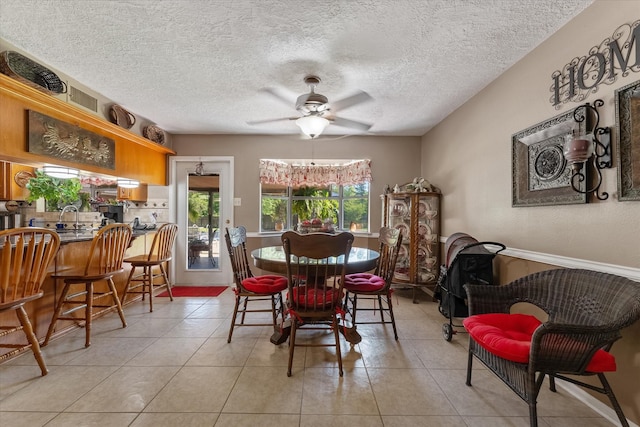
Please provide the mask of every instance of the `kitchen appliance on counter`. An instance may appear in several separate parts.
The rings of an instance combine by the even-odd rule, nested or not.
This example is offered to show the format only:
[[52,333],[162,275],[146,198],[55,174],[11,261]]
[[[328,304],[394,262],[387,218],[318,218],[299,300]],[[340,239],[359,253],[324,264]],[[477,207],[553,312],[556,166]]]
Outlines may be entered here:
[[[98,206],[98,212],[102,214],[105,219],[106,217],[107,223],[124,223],[124,207],[121,205],[110,205],[102,204]],[[107,225],[103,223],[102,226]]]

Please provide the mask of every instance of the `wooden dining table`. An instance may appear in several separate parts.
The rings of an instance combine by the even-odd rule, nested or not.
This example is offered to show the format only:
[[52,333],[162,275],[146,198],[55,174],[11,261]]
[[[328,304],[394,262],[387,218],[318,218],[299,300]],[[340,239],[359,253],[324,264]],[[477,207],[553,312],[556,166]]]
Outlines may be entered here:
[[[286,275],[287,269],[284,250],[281,245],[259,248],[251,251],[251,255],[254,260],[254,265],[259,269],[274,273]],[[379,254],[376,250],[360,247],[352,247],[349,256],[346,270],[346,274],[359,273],[366,272],[375,269]],[[342,262],[341,257],[331,259],[338,262]]]

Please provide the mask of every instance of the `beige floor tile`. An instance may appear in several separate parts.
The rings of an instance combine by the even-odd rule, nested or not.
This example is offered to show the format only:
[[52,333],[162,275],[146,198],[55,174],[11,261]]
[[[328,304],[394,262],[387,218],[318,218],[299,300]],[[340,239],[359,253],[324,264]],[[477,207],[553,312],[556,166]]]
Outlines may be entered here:
[[68,361],[67,365],[81,365],[92,366],[107,365],[118,366],[124,364],[146,348],[156,339],[152,338],[118,338],[101,337],[97,338],[93,338],[91,346],[76,352],[78,356]]
[[365,368],[356,368],[340,377],[337,368],[306,368],[304,374],[304,383],[302,405],[302,414],[326,414],[379,415],[374,396]]
[[122,367],[105,380],[68,407],[64,412],[141,412],[175,374],[180,368],[169,366],[161,367]]
[[[541,420],[545,423],[550,427],[611,427],[612,425],[610,422],[603,418],[579,417],[539,417],[539,421]],[[615,425],[619,425],[618,421]]]
[[186,318],[167,332],[163,337],[202,337],[206,338],[212,335],[214,331],[223,325],[223,329],[226,329],[227,323],[222,319]]
[[228,305],[212,304],[205,304],[203,303],[200,307],[189,314],[188,318],[212,318],[225,319],[231,316],[233,312],[233,302]]
[[[524,417],[480,417],[482,416],[475,417],[465,416],[463,419],[468,427],[530,427],[530,421],[528,416]],[[539,419],[538,427],[549,427],[547,423]],[[566,426],[566,424],[561,424],[562,426]]]
[[242,367],[183,367],[151,402],[143,412],[220,412],[228,397],[242,370]]
[[115,371],[117,367],[111,366],[87,367],[83,366],[60,366],[55,370],[22,388],[13,394],[0,401],[0,411],[29,411],[36,408],[40,411],[54,412],[63,410],[101,382]]
[[327,426],[338,427],[382,427],[383,423],[379,415],[328,415],[302,414],[300,421],[300,427],[323,427]]
[[387,427],[469,427],[461,417],[457,416],[383,416],[384,426]]
[[[299,415],[284,414],[231,414],[221,413],[214,427],[254,427],[258,426],[263,427],[288,427],[298,426],[300,417]],[[325,424],[326,426],[330,424]]]
[[227,343],[226,338],[214,338],[212,337],[205,340],[202,344],[186,363],[186,366],[244,366],[256,343],[257,338],[240,338],[234,339],[231,343]]
[[206,340],[205,338],[159,338],[126,363],[127,366],[182,366],[193,356]]
[[367,369],[381,415],[457,415],[456,411],[436,382],[426,369],[402,369],[373,368]]
[[3,426],[20,427],[40,427],[45,425],[59,413],[56,412],[2,412],[0,415],[0,422]]
[[[173,302],[162,297],[163,298],[154,298],[154,304],[153,302],[154,311],[150,313],[148,300],[138,303],[137,305],[143,308],[136,310],[135,317],[160,318],[176,318],[183,319],[200,308],[204,304],[200,303],[182,303],[183,298],[175,298]],[[134,317],[128,312],[126,312],[127,317]]]
[[[244,366],[277,366],[288,367],[289,349],[288,342],[279,345],[275,345],[268,340],[259,339],[255,344]],[[293,362],[294,366],[304,366],[304,364],[306,349],[302,347],[296,349]]]
[[112,427],[120,427],[129,425],[135,418],[137,414],[133,413],[63,413],[56,417],[46,426],[49,427],[89,426]]
[[222,411],[224,413],[254,413],[287,414],[299,414],[302,400],[303,375],[287,377],[285,367],[245,367],[237,380]]
[[127,328],[114,329],[105,333],[104,336],[111,337],[147,338],[157,338],[163,336],[166,332],[182,322],[182,319],[174,318],[160,318],[154,319],[145,317],[139,319],[134,323],[129,324]]
[[414,349],[417,356],[425,366],[430,369],[461,369],[466,370],[468,361],[468,351],[463,347],[455,342],[447,342],[442,337],[437,339],[419,340],[408,340],[408,342]]
[[402,340],[396,341],[392,339],[374,339],[366,338],[359,345],[363,358],[364,363],[367,368],[423,368],[424,366],[410,342],[406,340]]
[[212,426],[217,425],[218,415],[217,413],[143,413],[138,415],[134,422],[129,427],[195,427]]

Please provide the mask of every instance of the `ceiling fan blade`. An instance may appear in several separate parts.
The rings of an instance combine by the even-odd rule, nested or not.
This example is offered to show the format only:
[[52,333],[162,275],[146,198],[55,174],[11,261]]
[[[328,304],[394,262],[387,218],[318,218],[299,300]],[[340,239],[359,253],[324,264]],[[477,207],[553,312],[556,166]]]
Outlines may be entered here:
[[268,87],[260,89],[260,92],[264,92],[269,94],[276,98],[282,102],[289,107],[290,107],[295,104],[296,100],[294,99],[290,99],[290,97],[281,90],[276,88],[271,87]]
[[339,111],[360,103],[362,103],[373,99],[369,94],[363,91],[360,91],[348,97],[330,103],[332,110]]
[[266,119],[265,120],[249,121],[245,122],[250,125],[254,125],[268,123],[281,121],[296,120],[300,117],[286,117],[286,118]]
[[363,131],[367,131],[371,128],[373,124],[366,123],[342,118],[336,117],[332,120],[332,124],[339,126],[357,129]]

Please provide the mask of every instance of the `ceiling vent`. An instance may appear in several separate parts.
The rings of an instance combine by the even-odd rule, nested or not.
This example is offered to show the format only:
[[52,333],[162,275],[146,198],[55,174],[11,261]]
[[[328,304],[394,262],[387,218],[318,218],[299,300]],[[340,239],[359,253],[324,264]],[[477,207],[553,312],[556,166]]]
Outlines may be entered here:
[[69,100],[96,113],[97,113],[98,109],[98,100],[90,95],[80,90],[73,86],[70,86],[69,95]]

